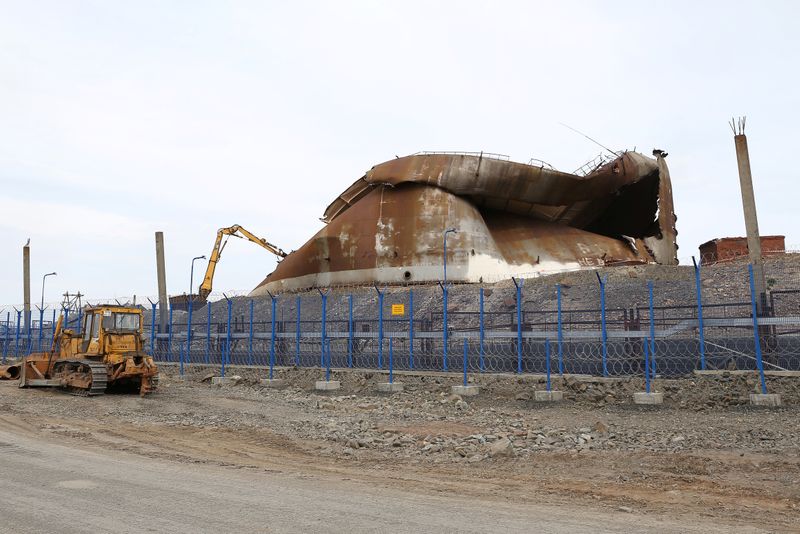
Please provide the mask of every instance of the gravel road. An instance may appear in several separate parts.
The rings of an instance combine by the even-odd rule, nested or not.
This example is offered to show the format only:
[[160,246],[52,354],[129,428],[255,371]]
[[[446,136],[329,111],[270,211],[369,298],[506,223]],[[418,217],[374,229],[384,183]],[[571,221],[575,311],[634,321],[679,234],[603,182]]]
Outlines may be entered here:
[[[800,420],[797,407],[766,411],[714,401],[711,405],[699,392],[658,409],[642,409],[606,400],[620,384],[595,381],[586,388],[603,388],[603,397],[586,396],[555,406],[535,405],[528,394],[535,383],[501,375],[486,381],[486,393],[467,401],[448,395],[451,378],[439,376],[404,377],[409,391],[395,396],[376,395],[373,384],[382,377],[359,373],[342,376],[344,389],[339,395],[323,396],[312,392],[312,370],[282,370],[286,390],[261,389],[246,377],[235,387],[218,387],[199,381],[207,371],[193,370],[184,382],[176,379],[166,365],[159,392],[143,399],[133,395],[110,394],[94,398],[76,397],[52,390],[20,390],[13,381],[0,384],[0,532],[531,532],[793,532],[800,523]],[[735,398],[748,392],[749,384],[732,376],[696,389]],[[794,399],[794,386],[783,384],[784,391]]]
[[339,477],[310,475],[301,472],[281,473],[169,462],[109,450],[91,451],[46,441],[6,418],[0,433],[0,493],[3,497],[3,514],[0,531],[9,533],[160,532],[182,533],[217,532],[528,532],[535,528],[539,532],[647,532],[656,529],[662,532],[721,532],[725,530],[709,523],[688,525],[645,517],[637,514],[598,512],[574,506],[515,505],[487,501],[473,497],[417,495]]

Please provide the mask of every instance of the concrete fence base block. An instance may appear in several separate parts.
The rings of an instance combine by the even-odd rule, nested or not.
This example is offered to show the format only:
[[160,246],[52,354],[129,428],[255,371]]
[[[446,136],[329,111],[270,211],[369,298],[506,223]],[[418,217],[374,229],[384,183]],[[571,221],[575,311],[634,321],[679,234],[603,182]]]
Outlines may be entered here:
[[663,403],[663,392],[635,392],[633,398],[635,404],[644,405],[659,405]]
[[559,391],[553,390],[549,391],[543,390],[534,391],[534,400],[538,402],[558,402],[563,400],[563,391]]
[[236,385],[241,381],[241,377],[237,376],[229,376],[223,377],[220,376],[216,377],[212,377],[210,382],[214,385]]
[[280,389],[286,387],[286,382],[282,379],[261,379],[259,382],[261,386],[267,388],[276,389]]
[[377,383],[377,391],[380,393],[393,393],[402,392],[404,389],[404,385],[399,382],[394,382],[390,383]]
[[750,404],[754,406],[771,407],[777,407],[782,405],[781,398],[779,394],[750,394]]
[[319,381],[316,381],[315,386],[316,391],[330,391],[339,390],[341,387],[340,381],[332,381],[334,380],[328,381],[323,380]]
[[479,386],[475,385],[468,385],[466,386],[460,385],[456,386],[451,386],[451,394],[456,394],[462,396],[474,396],[478,395],[480,390]]

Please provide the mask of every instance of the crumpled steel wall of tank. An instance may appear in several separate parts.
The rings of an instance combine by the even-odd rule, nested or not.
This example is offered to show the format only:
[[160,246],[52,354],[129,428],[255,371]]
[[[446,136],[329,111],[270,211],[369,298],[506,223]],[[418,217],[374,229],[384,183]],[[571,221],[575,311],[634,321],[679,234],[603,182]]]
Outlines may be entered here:
[[610,262],[645,263],[653,261],[641,241],[636,250],[625,242],[556,223],[534,220],[517,215],[493,210],[480,211],[467,200],[439,188],[415,184],[401,184],[396,187],[382,186],[374,189],[350,209],[327,225],[298,250],[286,257],[278,266],[253,292],[254,296],[272,292],[338,285],[379,283],[434,282],[442,278],[443,251],[442,232],[456,221],[460,232],[448,237],[448,280],[474,282],[535,273],[602,265]]
[[478,281],[488,276],[493,278],[537,272],[622,263],[677,263],[675,219],[669,173],[660,151],[656,160],[630,151],[582,176],[509,161],[465,154],[418,154],[376,165],[329,205],[322,220],[329,224],[295,252],[286,257],[252,294],[335,285],[435,281],[441,278],[443,230],[454,225],[460,229],[448,250],[448,278],[455,281]]

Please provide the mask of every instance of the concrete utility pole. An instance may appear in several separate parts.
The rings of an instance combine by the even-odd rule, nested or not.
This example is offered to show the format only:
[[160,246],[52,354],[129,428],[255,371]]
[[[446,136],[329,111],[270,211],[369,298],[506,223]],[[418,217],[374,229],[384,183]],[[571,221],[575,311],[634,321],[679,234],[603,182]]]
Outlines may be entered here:
[[766,287],[759,231],[747,140],[744,133],[746,117],[742,117],[736,122],[732,119],[730,125],[733,131],[735,144],[740,182],[743,209],[745,222],[750,263],[753,265],[755,290],[758,297],[757,302],[757,312],[762,314],[766,298]]
[[167,331],[168,321],[168,303],[165,268],[165,253],[163,232],[155,232],[156,254],[157,267],[158,287],[159,309],[159,332],[163,333]]
[[31,330],[31,300],[30,277],[30,240],[29,238],[23,248],[23,282],[24,304],[24,330],[27,336]]

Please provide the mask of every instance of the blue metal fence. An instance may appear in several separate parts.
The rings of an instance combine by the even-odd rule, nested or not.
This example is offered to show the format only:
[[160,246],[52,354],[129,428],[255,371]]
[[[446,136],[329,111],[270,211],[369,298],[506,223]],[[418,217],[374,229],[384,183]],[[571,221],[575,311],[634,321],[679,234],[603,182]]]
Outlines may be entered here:
[[[599,276],[593,285],[572,286],[540,280],[512,280],[513,284],[420,286],[401,288],[346,288],[254,298],[241,297],[191,305],[187,311],[169,310],[169,326],[164,333],[153,327],[159,313],[155,304],[145,314],[145,346],[157,360],[187,365],[197,363],[219,365],[223,376],[228,365],[249,365],[267,368],[271,379],[274,366],[357,368],[467,372],[576,373],[603,376],[645,375],[648,383],[654,376],[673,377],[691,374],[694,370],[732,368],[757,370],[763,374],[764,369],[800,370],[800,291],[782,289],[780,304],[758,308],[757,302],[766,298],[756,295],[747,266],[741,264],[729,299],[703,291],[703,273],[697,264],[687,278],[669,281],[613,280]],[[19,309],[0,316],[0,345],[3,361],[50,348],[56,310],[41,310],[26,332]],[[80,313],[64,314],[67,327],[79,331]],[[550,355],[553,348],[558,362],[551,367]],[[463,357],[448,358],[462,351]]]

